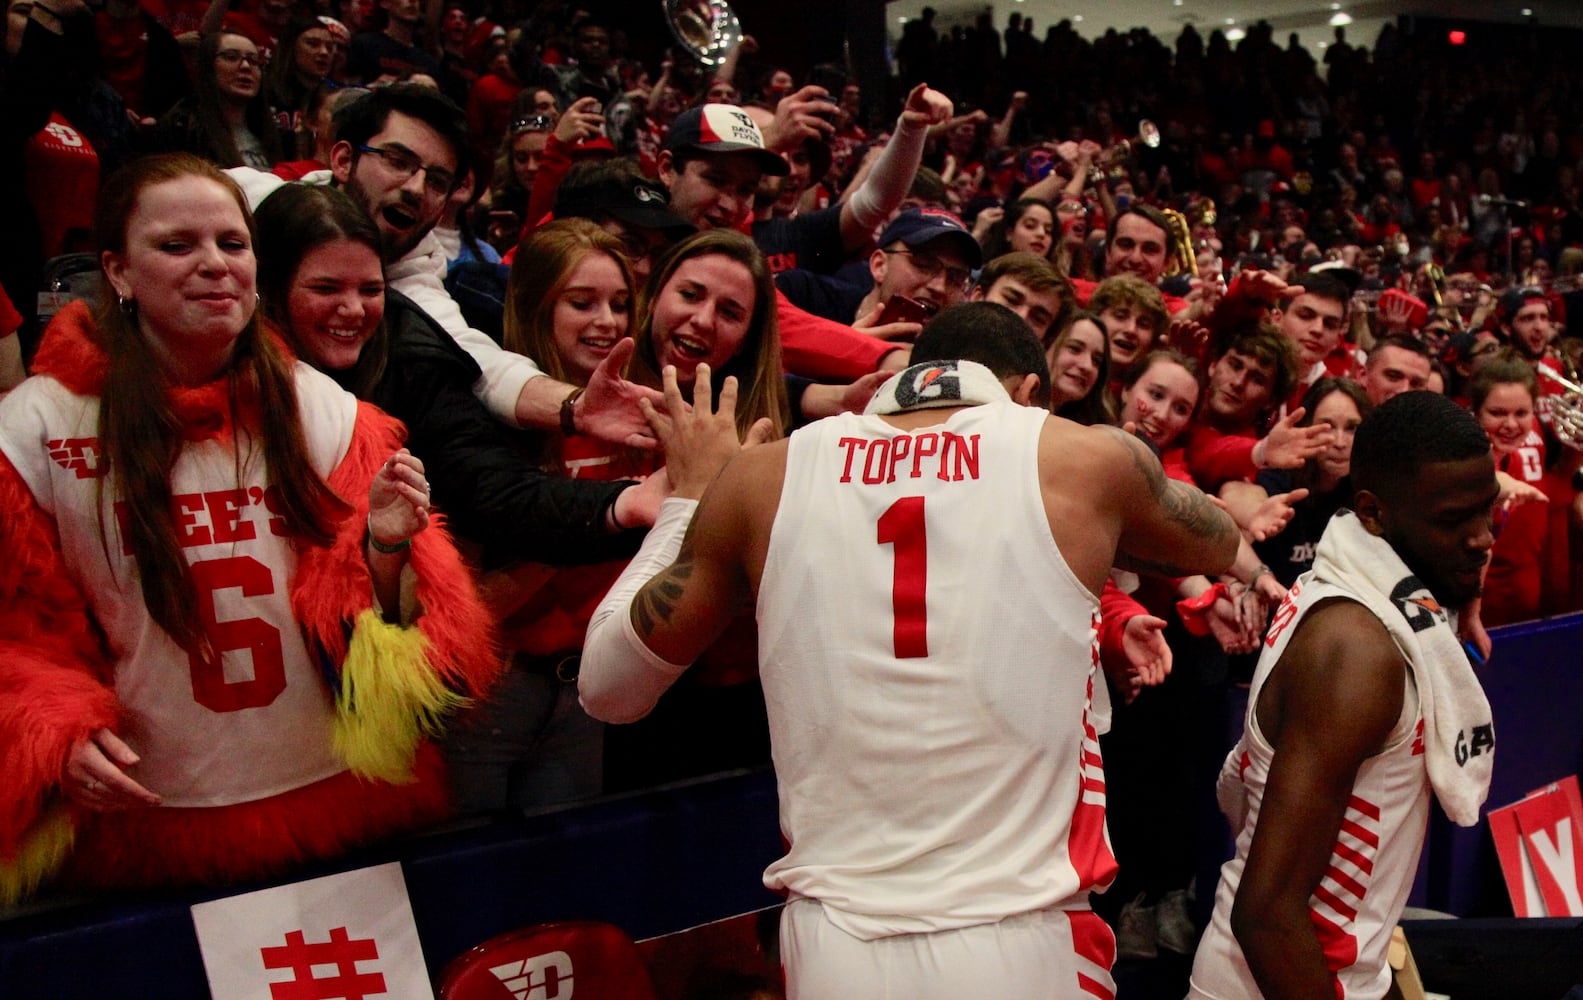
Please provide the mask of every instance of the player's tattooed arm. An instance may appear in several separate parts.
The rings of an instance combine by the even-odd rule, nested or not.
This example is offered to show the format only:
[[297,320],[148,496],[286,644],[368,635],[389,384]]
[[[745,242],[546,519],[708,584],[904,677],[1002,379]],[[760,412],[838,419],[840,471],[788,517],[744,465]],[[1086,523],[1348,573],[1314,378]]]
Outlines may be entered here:
[[1163,541],[1173,538],[1177,543],[1151,546],[1152,552],[1139,552],[1135,546],[1118,552],[1116,565],[1137,572],[1168,576],[1184,576],[1205,572],[1201,558],[1204,551],[1228,548],[1233,554],[1240,535],[1232,518],[1195,486],[1172,479],[1166,475],[1159,459],[1145,443],[1117,428],[1105,428],[1123,443],[1134,470],[1142,480],[1160,516]]
[[650,639],[658,626],[671,624],[677,607],[684,597],[695,567],[694,536],[695,524],[689,526],[675,561],[646,584],[634,598],[631,607],[632,622],[638,635],[646,641]]

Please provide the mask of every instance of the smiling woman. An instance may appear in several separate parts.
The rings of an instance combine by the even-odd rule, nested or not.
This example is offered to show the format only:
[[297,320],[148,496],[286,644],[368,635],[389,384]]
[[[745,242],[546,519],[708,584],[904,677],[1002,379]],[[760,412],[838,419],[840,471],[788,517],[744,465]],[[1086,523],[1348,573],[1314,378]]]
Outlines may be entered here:
[[684,394],[690,392],[698,364],[707,362],[714,372],[713,384],[718,392],[727,377],[735,376],[739,383],[737,424],[743,435],[761,418],[771,418],[778,438],[790,424],[775,308],[775,290],[764,258],[748,237],[730,230],[707,230],[680,242],[660,264],[645,288],[631,378],[658,389],[665,366],[675,365]]
[[247,166],[266,170],[282,159],[279,129],[261,89],[266,64],[256,45],[246,36],[221,32],[203,36],[195,60],[195,94],[178,102],[156,125],[151,143],[156,150],[192,152],[225,167]]
[[[209,162],[180,154],[142,158],[108,179],[96,218],[103,270],[114,297],[96,314],[75,302],[54,317],[35,360],[35,373],[0,405],[0,634],[7,638],[0,676],[9,704],[0,719],[0,908],[57,874],[78,887],[147,887],[257,879],[446,814],[437,753],[424,740],[464,695],[477,693],[497,672],[481,605],[443,529],[428,531],[429,495],[422,465],[400,447],[397,424],[290,356],[257,319],[252,223],[239,190]],[[400,599],[404,573],[416,584],[417,607]]]

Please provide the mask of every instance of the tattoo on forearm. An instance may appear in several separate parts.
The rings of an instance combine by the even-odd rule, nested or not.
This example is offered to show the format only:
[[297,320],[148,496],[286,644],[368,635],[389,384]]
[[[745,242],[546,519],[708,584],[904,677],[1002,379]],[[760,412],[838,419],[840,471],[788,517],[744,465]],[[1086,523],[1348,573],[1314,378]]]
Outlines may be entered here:
[[[1112,429],[1126,440],[1129,454],[1138,472],[1143,476],[1151,494],[1170,520],[1182,526],[1193,535],[1217,542],[1226,542],[1238,533],[1235,522],[1221,511],[1205,494],[1192,485],[1171,479],[1165,475],[1161,462],[1144,443],[1118,429]],[[1118,552],[1116,564],[1124,569],[1160,575],[1181,576],[1198,572],[1197,568],[1185,567]]]
[[674,563],[648,582],[635,596],[631,611],[632,619],[640,637],[648,638],[659,624],[669,624],[694,568],[694,557],[689,537],[685,539]]

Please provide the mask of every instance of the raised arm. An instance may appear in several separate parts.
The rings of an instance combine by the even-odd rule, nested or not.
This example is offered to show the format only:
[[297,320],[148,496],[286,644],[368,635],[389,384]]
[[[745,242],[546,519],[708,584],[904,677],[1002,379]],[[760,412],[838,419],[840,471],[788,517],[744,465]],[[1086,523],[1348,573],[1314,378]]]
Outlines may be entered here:
[[[699,366],[691,411],[682,402],[673,369],[667,369],[664,414],[645,402],[643,407],[666,451],[667,467],[674,489],[642,548],[592,615],[585,642],[579,684],[580,701],[591,716],[610,722],[631,722],[646,715],[671,684],[722,632],[752,596],[742,556],[750,522],[750,507],[765,485],[762,456],[750,453],[726,465],[738,449],[734,410],[737,383],[729,378],[721,393],[719,413],[711,413],[708,366]],[[775,449],[783,463],[785,450]]]
[[1256,709],[1259,725],[1275,752],[1250,851],[1231,913],[1231,925],[1256,982],[1266,996],[1305,1000],[1332,1000],[1338,993],[1309,913],[1308,902],[1329,867],[1360,765],[1381,749],[1401,714],[1406,668],[1381,623],[1361,605],[1345,600],[1318,607],[1305,617],[1260,694]]

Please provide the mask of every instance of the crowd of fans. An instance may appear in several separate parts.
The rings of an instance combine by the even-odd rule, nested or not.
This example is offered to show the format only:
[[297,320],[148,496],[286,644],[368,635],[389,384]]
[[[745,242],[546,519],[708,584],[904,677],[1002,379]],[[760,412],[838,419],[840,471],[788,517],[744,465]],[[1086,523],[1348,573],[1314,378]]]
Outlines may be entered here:
[[[1577,83],[1566,39],[1531,33],[1465,51],[1388,25],[1370,51],[1336,37],[1322,63],[1258,24],[1237,44],[1185,28],[1172,47],[1143,30],[1086,41],[1064,21],[1038,37],[1028,19],[936,35],[929,10],[902,31],[891,103],[826,65],[798,75],[762,60],[747,36],[711,68],[677,49],[651,67],[626,57],[622,32],[598,14],[551,2],[520,20],[503,4],[189,0],[12,0],[8,9],[0,132],[7,239],[0,244],[0,378],[9,390],[30,370],[105,405],[48,446],[114,439],[104,494],[52,494],[23,453],[60,428],[27,386],[9,399],[0,491],[41,518],[8,518],[0,546],[46,553],[0,581],[0,618],[28,623],[30,657],[0,658],[0,689],[43,691],[64,704],[42,722],[21,704],[0,709],[0,740],[39,747],[3,795],[0,864],[19,868],[60,795],[79,825],[78,856],[163,795],[189,822],[282,798],[275,839],[255,858],[186,856],[142,864],[66,863],[67,876],[87,885],[257,876],[439,815],[435,799],[384,803],[378,827],[300,839],[289,828],[339,762],[370,782],[429,777],[465,812],[533,807],[768,759],[749,618],[640,723],[607,730],[580,712],[574,687],[583,626],[665,496],[667,483],[638,408],[674,364],[687,390],[700,363],[739,380],[742,434],[770,437],[866,401],[936,312],[971,298],[1004,304],[1045,339],[1052,411],[1081,423],[1122,423],[1155,445],[1169,474],[1225,498],[1246,539],[1228,579],[1116,576],[1105,592],[1101,646],[1116,706],[1105,750],[1120,883],[1108,896],[1124,958],[1193,950],[1194,842],[1176,822],[1209,787],[1225,748],[1221,693],[1248,670],[1270,612],[1309,563],[1329,515],[1345,502],[1351,435],[1366,411],[1398,392],[1429,388],[1465,401],[1488,432],[1503,474],[1496,542],[1482,605],[1464,609],[1464,632],[1487,651],[1485,627],[1576,608],[1579,446],[1575,351],[1562,336],[1583,259]],[[182,466],[205,417],[183,393],[215,380],[252,386],[227,418],[262,443],[272,474],[229,486],[275,490],[280,462],[314,453],[275,513],[304,547],[336,548],[347,533],[325,484],[362,517],[374,608],[347,607],[347,629],[366,612],[397,629],[436,618],[436,586],[463,590],[423,654],[449,694],[419,700],[404,766],[373,764],[327,742],[298,773],[228,786],[223,776],[163,790],[130,780],[153,751],[198,757],[181,739],[150,735],[161,714],[116,728],[166,675],[129,690],[127,604],[145,604],[199,703],[216,655],[263,656],[231,633],[240,605],[216,619],[214,588],[256,586],[182,562],[194,522]],[[192,272],[238,278],[237,352],[188,381],[168,363],[192,324],[149,285],[175,275],[137,257],[212,251]],[[297,377],[304,413],[342,390],[402,421],[407,449],[348,470],[347,444],[291,431],[298,410],[259,412],[257,397],[293,356],[323,375]],[[122,525],[136,573],[84,588],[60,504],[88,504],[87,531]],[[279,622],[308,636],[289,669],[359,645],[295,599]],[[67,303],[62,261],[101,250],[109,282],[95,313]],[[473,661],[468,603],[476,601],[509,665],[500,679]],[[353,715],[343,665],[289,675]],[[154,414],[151,461],[123,470],[139,406]],[[245,755],[293,746],[292,732],[264,727],[227,752]],[[418,597],[382,562],[445,530],[455,537],[411,548]],[[155,848],[170,829],[136,821],[121,852]],[[208,544],[243,537],[208,498]],[[36,623],[71,611],[88,624],[63,638]],[[150,762],[142,773],[165,780],[201,765]],[[97,517],[110,500],[143,516]]]

